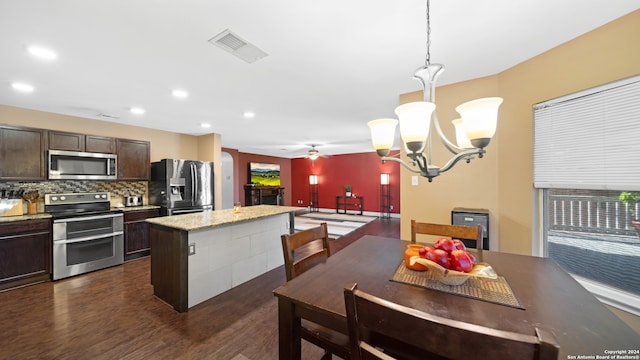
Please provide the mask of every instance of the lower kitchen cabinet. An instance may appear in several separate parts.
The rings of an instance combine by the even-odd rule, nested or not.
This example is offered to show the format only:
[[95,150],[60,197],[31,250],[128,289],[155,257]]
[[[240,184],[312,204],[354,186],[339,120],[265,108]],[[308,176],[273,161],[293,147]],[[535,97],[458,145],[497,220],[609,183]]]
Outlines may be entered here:
[[149,224],[145,222],[145,219],[159,216],[159,209],[149,209],[147,210],[125,211],[124,214],[124,240],[125,244],[124,249],[124,260],[127,261],[150,255]]
[[40,219],[36,220],[14,221],[0,224],[0,291],[29,284],[51,280],[51,253],[52,249],[51,224],[51,219]]

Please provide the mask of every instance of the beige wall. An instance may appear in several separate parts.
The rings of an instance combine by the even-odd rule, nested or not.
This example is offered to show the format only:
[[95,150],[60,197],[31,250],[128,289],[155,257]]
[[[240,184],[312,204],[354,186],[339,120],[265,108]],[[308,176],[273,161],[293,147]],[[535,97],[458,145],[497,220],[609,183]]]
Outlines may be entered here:
[[[500,111],[496,136],[488,147],[485,158],[473,160],[471,164],[459,164],[430,183],[421,177],[419,186],[411,186],[411,173],[405,170],[401,171],[401,238],[410,239],[410,219],[449,223],[451,209],[458,206],[486,208],[490,211],[491,248],[502,251],[523,254],[532,254],[533,220],[533,139],[532,108],[535,103],[640,73],[640,47],[636,45],[640,34],[640,11],[637,11],[496,75],[485,78],[439,87],[437,91],[437,108],[443,127],[451,127],[449,121],[458,117],[454,107],[465,101],[486,96],[500,96],[505,99]],[[435,164],[442,165],[446,161],[441,144],[436,142],[433,150],[442,150],[435,154]],[[418,100],[422,97],[420,92],[401,95],[400,103]]]
[[[490,212],[491,247],[500,251],[531,255],[534,232],[533,145],[533,123],[532,108],[536,103],[620,79],[640,74],[640,47],[637,42],[640,37],[640,14],[639,10],[494,76],[446,86],[438,88],[437,100],[438,112],[443,124],[457,117],[453,107],[467,100],[487,96],[501,96],[505,100],[500,110],[497,134],[487,149],[487,156],[483,159],[476,159],[470,164],[459,164],[430,183],[421,178],[419,187],[411,186],[411,172],[401,170],[401,238],[410,239],[410,219],[450,223],[450,209],[458,206],[487,208]],[[610,309],[637,331],[640,327],[640,317],[612,308]],[[401,103],[419,100],[422,93],[413,93],[400,96]],[[435,164],[442,165],[444,161],[438,160]]]
[[[419,177],[419,186],[411,186],[411,177],[415,175],[405,169],[401,170],[401,238],[410,240],[410,219],[428,222],[443,223],[451,223],[451,210],[455,207],[481,208],[490,210],[490,230],[496,227],[496,218],[493,213],[498,209],[497,186],[498,162],[497,152],[499,133],[490,145],[489,150],[482,159],[476,159],[468,164],[461,162],[429,183],[427,179]],[[455,142],[455,135],[450,121],[460,117],[454,109],[457,105],[476,98],[494,96],[498,93],[498,85],[496,77],[489,77],[437,88],[437,112],[443,129],[450,140]],[[442,167],[451,156],[434,134],[433,141],[433,163]],[[401,95],[400,103],[422,100],[422,91]],[[491,234],[492,242],[497,238]]]
[[532,107],[536,103],[634,75],[640,74],[640,48],[637,42],[640,37],[640,11],[637,11],[527,61],[498,75],[500,86],[500,94],[505,99],[501,115],[500,131],[503,135],[500,140],[498,177],[500,191],[496,194],[499,199],[499,219],[500,249],[504,251],[529,254],[531,250],[533,204],[532,200],[533,164],[533,126]]

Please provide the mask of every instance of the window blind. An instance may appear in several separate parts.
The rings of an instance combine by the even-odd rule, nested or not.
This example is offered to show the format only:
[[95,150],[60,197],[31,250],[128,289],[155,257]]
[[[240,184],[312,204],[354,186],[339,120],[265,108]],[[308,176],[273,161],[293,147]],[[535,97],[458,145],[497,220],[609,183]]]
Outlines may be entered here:
[[589,189],[600,190],[640,190],[640,76],[636,76],[537,104],[534,108],[534,187],[539,188]]

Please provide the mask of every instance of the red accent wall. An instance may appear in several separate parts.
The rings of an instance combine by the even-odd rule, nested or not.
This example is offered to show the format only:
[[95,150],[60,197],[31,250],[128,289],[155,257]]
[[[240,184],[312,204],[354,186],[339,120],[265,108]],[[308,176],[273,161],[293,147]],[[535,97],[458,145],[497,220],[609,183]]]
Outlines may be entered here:
[[[344,185],[348,184],[352,185],[352,193],[364,197],[364,211],[375,212],[380,212],[380,173],[390,173],[390,184],[391,204],[393,208],[392,213],[399,213],[400,205],[400,175],[399,164],[392,162],[382,163],[378,155],[374,152],[334,155],[327,158],[320,158],[314,161],[303,158],[291,159],[291,205],[309,207],[310,198],[309,175],[318,175],[318,196],[319,208],[335,209],[336,196],[345,194]],[[297,202],[302,200],[302,204]]]
[[[291,159],[239,152],[235,149],[223,148],[222,150],[230,153],[234,161],[234,199],[245,205],[244,187],[248,182],[248,163],[253,162],[279,164],[281,173],[281,186],[285,188],[284,205],[308,207],[310,202],[309,185],[309,175],[313,174],[318,175],[318,182],[319,208],[335,209],[335,196],[344,194],[344,184],[352,184],[352,194],[364,196],[364,211],[371,212],[380,212],[380,173],[390,173],[390,188],[392,213],[399,213],[400,205],[400,175],[399,164],[389,162],[383,165],[376,152],[335,155],[313,161],[303,158]],[[298,200],[302,200],[302,204],[297,204]]]

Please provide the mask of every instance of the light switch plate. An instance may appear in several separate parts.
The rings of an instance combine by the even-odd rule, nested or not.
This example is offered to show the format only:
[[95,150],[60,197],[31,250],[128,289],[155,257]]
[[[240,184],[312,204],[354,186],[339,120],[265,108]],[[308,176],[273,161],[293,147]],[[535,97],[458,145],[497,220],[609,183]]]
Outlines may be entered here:
[[418,186],[418,176],[412,176],[411,179],[411,185],[414,186]]
[[188,244],[188,255],[191,256],[191,255],[195,255],[196,251],[196,247],[195,243],[190,243],[192,244]]

